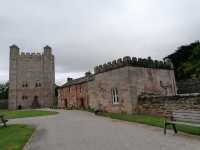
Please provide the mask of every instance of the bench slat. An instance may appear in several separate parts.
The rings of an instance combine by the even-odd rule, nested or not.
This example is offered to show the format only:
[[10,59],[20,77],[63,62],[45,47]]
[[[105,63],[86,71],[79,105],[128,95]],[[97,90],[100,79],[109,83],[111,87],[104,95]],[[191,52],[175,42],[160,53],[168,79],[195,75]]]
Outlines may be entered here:
[[173,120],[181,120],[191,122],[200,122],[200,120],[188,118],[173,118]]
[[187,119],[200,120],[200,116],[186,116],[176,115],[172,117],[175,118],[180,118]]
[[185,125],[189,126],[200,127],[200,124],[197,124],[185,122],[173,121],[169,121],[169,123],[176,124]]
[[200,111],[188,110],[177,110],[172,113],[183,113],[196,114],[200,114]]
[[188,110],[177,110],[173,112],[172,111],[172,116],[174,120],[172,121],[177,122],[187,122],[191,123],[191,122],[196,124],[200,124],[200,111]]
[[200,120],[196,120],[182,119],[176,119],[175,121],[183,122],[187,122],[191,123],[200,124]]
[[176,116],[189,116],[200,117],[200,114],[192,114],[180,113],[174,113],[171,115]]
[[196,112],[197,113],[184,112],[173,112],[173,114],[177,114],[190,115],[198,115],[196,116],[200,115],[200,113]]

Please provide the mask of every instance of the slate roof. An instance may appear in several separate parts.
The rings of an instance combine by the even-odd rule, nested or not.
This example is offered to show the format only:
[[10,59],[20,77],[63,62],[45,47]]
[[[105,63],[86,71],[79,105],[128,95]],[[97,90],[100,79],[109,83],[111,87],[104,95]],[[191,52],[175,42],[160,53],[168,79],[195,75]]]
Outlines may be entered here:
[[72,80],[67,82],[58,88],[70,87],[68,86],[76,85],[88,82],[93,80],[94,78],[94,76],[92,75],[88,77],[84,76],[86,77],[82,77],[75,79]]

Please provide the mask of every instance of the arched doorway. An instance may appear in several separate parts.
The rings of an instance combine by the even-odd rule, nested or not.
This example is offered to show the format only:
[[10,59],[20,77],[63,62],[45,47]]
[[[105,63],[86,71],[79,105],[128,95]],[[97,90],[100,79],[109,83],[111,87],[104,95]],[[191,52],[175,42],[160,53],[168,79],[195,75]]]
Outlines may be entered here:
[[38,101],[38,96],[34,96],[34,98],[32,104],[32,108],[40,108],[40,105]]
[[20,105],[18,105],[18,110],[21,110],[22,108],[22,106]]

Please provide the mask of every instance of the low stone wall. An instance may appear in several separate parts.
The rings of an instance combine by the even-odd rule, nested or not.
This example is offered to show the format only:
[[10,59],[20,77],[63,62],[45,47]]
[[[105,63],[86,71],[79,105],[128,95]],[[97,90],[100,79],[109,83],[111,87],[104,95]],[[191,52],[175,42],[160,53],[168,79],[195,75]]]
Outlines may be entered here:
[[140,96],[138,100],[138,105],[137,110],[139,114],[147,114],[161,116],[168,116],[175,110],[196,110],[200,111],[200,94],[181,94],[183,95],[169,96],[164,97],[158,96]]
[[189,93],[200,93],[200,80],[196,79],[187,79],[189,80],[184,80],[177,82],[178,92],[177,90],[178,94]]

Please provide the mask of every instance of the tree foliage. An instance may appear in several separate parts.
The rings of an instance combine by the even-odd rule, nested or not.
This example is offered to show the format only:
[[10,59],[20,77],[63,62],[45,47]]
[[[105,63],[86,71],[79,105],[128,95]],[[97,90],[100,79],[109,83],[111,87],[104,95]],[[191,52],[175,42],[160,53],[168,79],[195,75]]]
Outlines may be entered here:
[[174,64],[175,72],[177,80],[188,79],[194,77],[200,78],[200,44],[199,40],[188,45],[184,45],[179,47],[178,48],[174,53],[166,57],[166,58],[170,59],[173,63]]
[[8,94],[9,86],[8,81],[7,83],[1,84],[0,85],[0,99],[8,99]]

